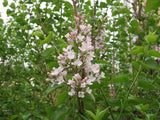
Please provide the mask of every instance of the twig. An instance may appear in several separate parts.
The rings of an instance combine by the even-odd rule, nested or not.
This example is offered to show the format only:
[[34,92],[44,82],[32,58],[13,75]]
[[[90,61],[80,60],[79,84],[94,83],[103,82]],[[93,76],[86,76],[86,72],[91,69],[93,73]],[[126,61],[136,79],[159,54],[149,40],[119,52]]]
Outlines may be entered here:
[[75,13],[76,18],[77,16],[77,10],[76,5],[76,1],[72,0]]

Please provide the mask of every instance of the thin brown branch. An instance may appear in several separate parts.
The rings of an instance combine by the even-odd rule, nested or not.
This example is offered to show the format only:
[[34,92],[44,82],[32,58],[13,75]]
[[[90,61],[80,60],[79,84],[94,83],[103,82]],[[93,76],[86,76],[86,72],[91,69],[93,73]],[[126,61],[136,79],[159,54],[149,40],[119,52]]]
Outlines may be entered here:
[[76,2],[75,0],[72,0],[75,13],[76,18],[77,17],[77,13]]

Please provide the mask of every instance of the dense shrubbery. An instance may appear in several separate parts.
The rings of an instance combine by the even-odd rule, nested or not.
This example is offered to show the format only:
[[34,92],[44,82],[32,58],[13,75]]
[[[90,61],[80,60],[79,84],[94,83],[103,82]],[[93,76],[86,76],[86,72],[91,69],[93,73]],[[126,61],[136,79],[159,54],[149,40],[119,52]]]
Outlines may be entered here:
[[132,3],[126,1],[125,4],[116,0],[106,0],[106,2],[102,2],[95,0],[95,2],[80,0],[69,2],[66,0],[21,0],[12,2],[10,5],[7,0],[3,0],[3,6],[8,8],[6,14],[10,17],[6,24],[1,17],[0,19],[0,96],[0,120],[74,120],[139,120],[143,119],[150,120],[160,120],[160,49],[159,45],[160,41],[159,34],[160,33],[159,22],[160,18],[158,13],[159,1],[154,1],[148,0],[146,4],[141,0],[136,0]]

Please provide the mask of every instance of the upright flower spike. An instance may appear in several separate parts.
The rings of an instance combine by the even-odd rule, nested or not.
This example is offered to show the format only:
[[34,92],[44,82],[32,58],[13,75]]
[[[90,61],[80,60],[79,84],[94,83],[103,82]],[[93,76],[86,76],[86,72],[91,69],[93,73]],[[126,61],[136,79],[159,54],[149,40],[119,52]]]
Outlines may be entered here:
[[[54,70],[49,73],[48,73],[50,78],[46,79],[46,81],[50,81],[54,84],[64,84],[68,85],[72,89],[67,93],[71,96],[77,95],[80,99],[85,97],[85,93],[91,94],[92,90],[88,87],[91,85],[96,81],[99,82],[101,78],[104,78],[104,73],[100,73],[100,66],[97,64],[92,64],[92,60],[94,59],[94,48],[91,41],[91,25],[88,25],[84,23],[84,19],[85,19],[84,15],[82,15],[78,14],[77,17],[74,17],[75,21],[75,27],[74,29],[70,27],[69,26],[70,33],[67,33],[65,36],[69,44],[67,48],[63,48],[63,53],[58,56],[59,61],[58,62],[59,66],[58,68],[54,68],[52,69]],[[68,79],[67,76],[68,73],[72,73],[72,78]]]

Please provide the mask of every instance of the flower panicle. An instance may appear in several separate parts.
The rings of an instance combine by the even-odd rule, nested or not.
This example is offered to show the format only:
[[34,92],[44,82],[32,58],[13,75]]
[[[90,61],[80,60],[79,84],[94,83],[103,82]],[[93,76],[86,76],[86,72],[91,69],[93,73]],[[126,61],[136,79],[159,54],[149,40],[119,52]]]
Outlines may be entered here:
[[[100,68],[99,64],[92,64],[92,61],[95,56],[94,55],[94,48],[91,41],[91,25],[88,25],[84,23],[85,16],[83,15],[78,14],[77,17],[74,17],[75,21],[74,20],[75,28],[76,29],[69,27],[70,33],[67,33],[65,36],[69,44],[67,48],[63,48],[63,53],[58,55],[58,61],[59,67],[57,68],[53,67],[53,69],[49,74],[48,72],[49,78],[46,79],[46,81],[50,81],[54,84],[64,84],[68,85],[72,89],[67,93],[71,96],[77,95],[78,97],[83,98],[85,97],[85,93],[91,94],[92,90],[88,87],[91,85],[96,81],[100,83],[100,79],[105,77],[104,72],[100,73]],[[72,78],[67,78],[67,73],[72,73]],[[81,72],[83,71],[84,73]]]

